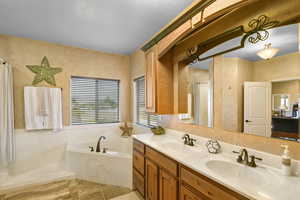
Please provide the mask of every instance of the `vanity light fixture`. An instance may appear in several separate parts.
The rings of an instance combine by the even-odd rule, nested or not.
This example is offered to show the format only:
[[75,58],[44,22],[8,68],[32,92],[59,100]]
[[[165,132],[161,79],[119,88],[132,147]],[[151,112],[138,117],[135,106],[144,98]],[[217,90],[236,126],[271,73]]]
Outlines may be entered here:
[[278,53],[279,50],[280,49],[276,48],[271,47],[271,43],[268,43],[267,45],[266,43],[264,49],[257,52],[257,55],[263,59],[268,60],[272,58]]

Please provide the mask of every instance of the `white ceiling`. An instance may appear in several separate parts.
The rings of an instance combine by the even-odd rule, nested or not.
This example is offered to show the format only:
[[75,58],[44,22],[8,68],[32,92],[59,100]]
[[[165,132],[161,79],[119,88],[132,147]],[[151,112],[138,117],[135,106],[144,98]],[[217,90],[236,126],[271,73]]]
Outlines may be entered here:
[[181,11],[194,1],[192,0],[0,0],[0,34],[6,34],[51,42],[78,47],[98,50],[106,52],[122,54],[129,54],[141,46],[145,41],[149,39],[165,25],[181,12]]
[[[224,54],[225,57],[237,57],[245,59],[251,61],[257,61],[262,59],[255,54],[260,50],[263,49],[265,44],[271,43],[273,48],[279,48],[279,52],[275,57],[284,55],[299,51],[299,43],[298,24],[294,24],[285,26],[281,27],[278,27],[268,30],[270,34],[268,39],[265,41],[260,41],[255,44],[248,43],[247,41],[244,48]],[[200,56],[203,58],[206,56],[215,54],[215,53],[224,51],[240,44],[241,38],[242,37],[238,37],[224,43],[210,50],[202,55]],[[209,59],[192,65],[195,67],[202,69],[208,69],[209,63],[213,59]]]

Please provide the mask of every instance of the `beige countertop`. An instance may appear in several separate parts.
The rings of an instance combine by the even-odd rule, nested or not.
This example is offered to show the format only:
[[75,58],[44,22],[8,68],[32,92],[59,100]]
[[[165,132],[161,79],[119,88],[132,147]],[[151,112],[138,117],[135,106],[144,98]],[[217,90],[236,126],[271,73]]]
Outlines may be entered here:
[[280,172],[280,157],[270,154],[249,149],[247,149],[250,155],[254,155],[263,158],[262,162],[257,162],[258,168],[251,168],[236,162],[237,155],[232,153],[233,150],[238,151],[241,147],[225,143],[221,143],[222,151],[218,154],[209,154],[205,145],[207,138],[192,136],[192,137],[197,139],[196,145],[192,147],[183,144],[183,142],[181,138],[184,133],[171,130],[167,130],[167,134],[158,136],[151,134],[146,134],[134,135],[133,137],[143,143],[153,148],[171,158],[199,173],[206,176],[211,179],[250,199],[257,200],[300,200],[300,179],[298,169],[300,165],[298,161],[293,161],[294,175],[292,176],[283,176]]

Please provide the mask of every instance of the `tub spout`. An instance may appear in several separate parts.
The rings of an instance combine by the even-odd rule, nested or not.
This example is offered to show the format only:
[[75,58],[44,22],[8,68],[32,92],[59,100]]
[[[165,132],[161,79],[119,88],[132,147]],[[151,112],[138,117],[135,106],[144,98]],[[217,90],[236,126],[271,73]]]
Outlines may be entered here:
[[100,144],[101,146],[101,141],[106,139],[106,137],[104,136],[100,136],[100,137],[97,144],[96,151],[97,152],[101,152],[101,147]]

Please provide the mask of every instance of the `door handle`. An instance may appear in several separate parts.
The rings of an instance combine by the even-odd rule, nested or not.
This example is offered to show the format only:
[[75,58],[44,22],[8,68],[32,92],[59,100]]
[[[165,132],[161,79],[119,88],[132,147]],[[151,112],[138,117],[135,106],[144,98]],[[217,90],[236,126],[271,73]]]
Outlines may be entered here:
[[251,122],[253,121],[247,120],[244,121],[247,123]]

